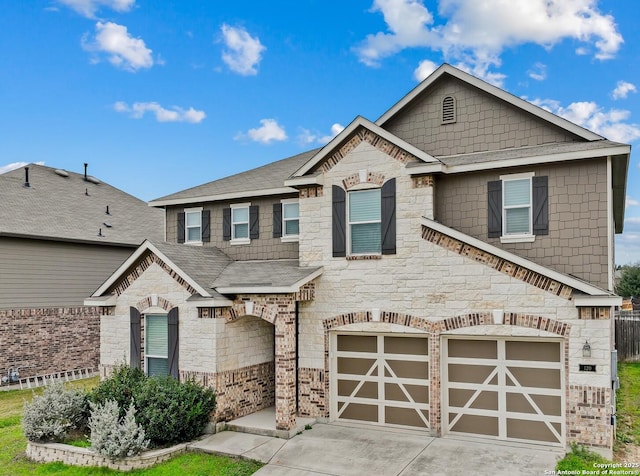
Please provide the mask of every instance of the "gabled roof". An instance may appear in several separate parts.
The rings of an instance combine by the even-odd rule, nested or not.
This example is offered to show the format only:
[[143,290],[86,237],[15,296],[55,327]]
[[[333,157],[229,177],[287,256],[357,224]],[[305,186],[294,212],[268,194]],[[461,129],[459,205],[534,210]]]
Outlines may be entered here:
[[350,124],[297,170],[293,173],[292,177],[302,177],[312,170],[319,164],[326,159],[355,133],[360,127],[370,131],[374,134],[414,156],[419,160],[425,163],[438,163],[438,160],[427,153],[419,149],[361,116],[357,116]]
[[29,164],[29,187],[25,186],[26,173],[23,167],[0,175],[0,235],[61,241],[84,242],[117,245],[137,246],[147,238],[161,240],[163,235],[163,211],[149,208],[146,203],[110,185],[91,177],[86,182],[84,175],[35,164]]
[[269,195],[294,194],[298,191],[284,185],[285,180],[302,165],[310,159],[319,149],[315,149],[300,154],[240,173],[165,196],[151,201],[148,205],[159,207],[169,205],[235,199]]
[[597,134],[545,110],[506,91],[490,84],[446,63],[441,66],[378,118],[375,122],[377,126],[382,126],[411,103],[427,89],[445,75],[452,76],[477,88],[487,93],[505,101],[520,109],[524,110],[545,121],[555,125],[589,141],[601,140],[605,138]]
[[194,289],[201,297],[213,300],[213,307],[221,305],[230,305],[230,301],[222,294],[251,293],[290,293],[298,291],[300,287],[320,275],[323,268],[300,267],[298,259],[250,261],[235,261],[217,248],[168,243],[153,243],[146,240],[85,302],[89,305],[98,298],[105,296],[107,292],[121,280],[138,261],[149,253],[153,253],[171,268],[174,272]]

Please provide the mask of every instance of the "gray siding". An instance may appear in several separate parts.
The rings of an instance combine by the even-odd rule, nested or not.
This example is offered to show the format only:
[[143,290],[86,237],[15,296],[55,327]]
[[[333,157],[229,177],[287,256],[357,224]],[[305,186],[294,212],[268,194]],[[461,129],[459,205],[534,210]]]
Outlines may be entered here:
[[[190,204],[186,206],[167,207],[166,223],[167,229],[167,242],[177,243],[177,214],[187,208],[202,206],[206,210],[211,210],[211,242],[204,245],[217,247],[233,259],[240,260],[285,259],[298,259],[298,243],[283,243],[280,238],[273,238],[273,203],[279,203],[282,198],[295,198],[295,196],[276,196],[200,204]],[[259,206],[259,238],[252,240],[250,245],[231,245],[229,241],[223,241],[223,209],[235,203],[250,203]]]
[[[416,99],[413,104],[384,125],[387,130],[429,154],[437,156],[461,154],[518,147],[539,145],[548,143],[577,141],[576,137],[563,130],[541,120],[471,86],[451,77],[444,77]],[[441,125],[441,103],[443,98],[450,95],[456,98],[457,123]]]
[[130,248],[24,239],[2,237],[0,241],[0,309],[81,306],[85,298],[90,296],[116,269],[135,249]]
[[[607,214],[606,159],[592,159],[583,161],[505,170],[501,170],[436,177],[435,219],[448,226],[563,273],[570,274],[606,289],[608,285],[607,252]],[[534,243],[501,244],[499,238],[487,238],[487,182],[498,179],[503,174],[531,171],[537,175],[549,177],[549,235],[537,236]]]

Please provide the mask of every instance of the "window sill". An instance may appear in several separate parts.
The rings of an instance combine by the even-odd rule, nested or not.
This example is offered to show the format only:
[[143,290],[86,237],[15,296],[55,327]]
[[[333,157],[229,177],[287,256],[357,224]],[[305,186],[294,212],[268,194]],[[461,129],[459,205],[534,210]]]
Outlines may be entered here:
[[353,260],[378,260],[382,258],[382,254],[374,254],[372,255],[354,255],[348,256],[347,255],[346,260],[350,261]]
[[241,238],[239,239],[232,239],[230,242],[231,245],[249,245],[251,241],[249,238]]
[[284,243],[299,242],[299,235],[290,235],[288,236],[282,236],[281,238],[281,242]]
[[500,243],[530,243],[535,241],[535,235],[506,235],[500,237]]
[[197,246],[202,246],[203,244],[203,242],[201,241],[185,241],[184,245]]

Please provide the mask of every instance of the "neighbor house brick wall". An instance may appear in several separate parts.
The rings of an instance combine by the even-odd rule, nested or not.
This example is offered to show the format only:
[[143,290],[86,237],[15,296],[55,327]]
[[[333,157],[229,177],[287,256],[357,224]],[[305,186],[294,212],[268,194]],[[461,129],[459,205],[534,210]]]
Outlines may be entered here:
[[[273,203],[279,203],[283,199],[297,198],[297,193],[286,195],[257,198],[242,198],[237,200],[184,205],[167,207],[166,213],[167,241],[173,243],[177,243],[177,214],[187,208],[202,206],[204,210],[209,210],[211,219],[210,228],[211,236],[209,244],[204,242],[203,246],[215,246],[234,259],[240,260],[263,259],[294,259],[298,257],[298,242],[284,242],[279,238],[273,238]],[[233,245],[228,241],[223,241],[223,209],[238,203],[248,203],[259,206],[259,238],[251,240],[251,245]]]
[[100,317],[98,307],[81,307],[21,309],[0,309],[0,376],[6,375],[9,369],[19,369],[21,377],[49,374],[67,370],[82,369],[97,369],[99,362],[99,343]]
[[[566,274],[571,274],[603,288],[608,287],[606,158],[545,165],[450,175],[440,175],[436,178],[435,219],[445,225],[545,266]],[[548,198],[549,234],[536,236],[534,243],[501,243],[499,238],[487,238],[487,182],[499,179],[501,175],[520,172],[534,172],[536,176],[548,176]]]
[[[429,88],[427,92],[416,98],[411,106],[395,116],[382,127],[420,149],[434,156],[461,154],[483,151],[539,145],[549,143],[575,141],[576,137],[558,128],[456,79],[445,76]],[[456,99],[457,121],[451,124],[441,124],[441,103],[443,98],[450,94]]]

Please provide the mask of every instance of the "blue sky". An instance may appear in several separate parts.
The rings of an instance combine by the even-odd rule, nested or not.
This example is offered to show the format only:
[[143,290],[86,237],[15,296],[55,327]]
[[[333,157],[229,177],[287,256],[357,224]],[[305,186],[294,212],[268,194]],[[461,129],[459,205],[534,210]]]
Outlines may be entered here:
[[454,0],[246,1],[174,0],[0,0],[0,62],[0,172],[32,161],[81,173],[85,161],[91,174],[146,201],[323,145],[359,114],[373,121],[440,64],[446,61],[607,137],[634,146],[629,172],[625,233],[617,237],[616,260],[619,264],[640,261],[640,161],[635,149],[640,143],[640,33],[637,28],[640,4],[634,0],[603,1],[587,0]]

